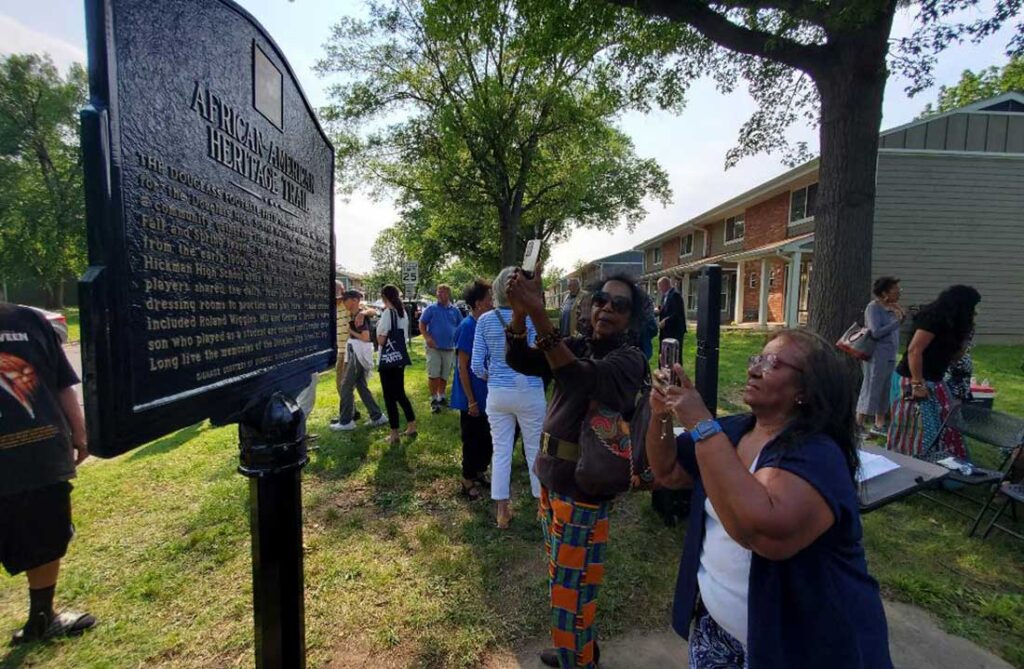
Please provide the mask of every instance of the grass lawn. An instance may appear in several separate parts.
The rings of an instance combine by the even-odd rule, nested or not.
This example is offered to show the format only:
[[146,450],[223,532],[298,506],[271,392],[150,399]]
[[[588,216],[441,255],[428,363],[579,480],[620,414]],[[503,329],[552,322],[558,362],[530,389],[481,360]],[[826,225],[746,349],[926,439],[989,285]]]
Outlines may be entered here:
[[68,327],[68,342],[72,343],[80,341],[81,336],[80,329],[80,313],[78,307],[70,307],[61,310],[66,319]]
[[[306,616],[309,667],[346,666],[371,658],[370,666],[477,667],[492,653],[547,634],[543,550],[522,456],[517,454],[513,486],[518,514],[509,533],[495,530],[490,502],[468,503],[457,497],[459,470],[457,414],[429,415],[421,346],[417,343],[406,386],[420,415],[419,438],[406,446],[388,447],[385,430],[332,433],[325,428],[337,409],[333,374],[323,375],[310,426],[320,437],[305,474]],[[94,462],[81,469],[74,497],[78,535],[66,561],[57,599],[97,614],[102,624],[84,638],[0,653],[0,667],[95,668],[147,667],[212,668],[253,666],[247,481],[237,473],[237,430],[201,424],[174,433],[115,460]],[[963,538],[966,520],[914,498],[865,516],[869,564],[889,597],[918,604],[938,615],[944,625],[1024,667],[1024,544],[997,535],[984,542]],[[681,530],[664,528],[640,495],[626,497],[614,510],[606,586],[600,600],[599,624],[603,634],[666,626],[681,543]],[[737,410],[746,357],[760,346],[761,336],[728,332],[722,337],[722,411]],[[1024,376],[1017,367],[1003,369],[1000,357],[1019,360],[1023,349],[978,348],[979,376],[990,376],[1000,389],[997,407],[1007,408],[1024,398]],[[20,625],[27,602],[24,577],[0,576],[0,632],[5,634]]]

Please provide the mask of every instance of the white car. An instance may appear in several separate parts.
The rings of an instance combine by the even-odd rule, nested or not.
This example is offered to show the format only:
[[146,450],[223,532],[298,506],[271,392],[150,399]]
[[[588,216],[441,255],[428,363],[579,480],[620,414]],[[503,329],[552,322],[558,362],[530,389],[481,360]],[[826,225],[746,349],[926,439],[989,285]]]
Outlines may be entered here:
[[64,315],[57,312],[50,311],[40,308],[26,305],[22,305],[42,315],[51,325],[57,333],[62,345],[67,343],[69,337],[67,321]]

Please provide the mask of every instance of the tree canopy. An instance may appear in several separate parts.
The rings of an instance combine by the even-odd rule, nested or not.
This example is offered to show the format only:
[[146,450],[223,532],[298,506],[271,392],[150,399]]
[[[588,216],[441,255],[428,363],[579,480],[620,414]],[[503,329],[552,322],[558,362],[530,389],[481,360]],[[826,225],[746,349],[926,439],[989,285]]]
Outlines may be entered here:
[[[792,124],[802,119],[819,124],[820,149],[819,184],[815,218],[814,270],[810,287],[810,327],[833,341],[859,314],[870,287],[876,160],[883,95],[890,68],[907,77],[911,94],[931,85],[936,53],[959,41],[980,42],[1011,22],[1016,27],[1006,49],[1011,55],[1024,53],[1024,0],[919,0],[913,3],[881,0],[609,0],[650,17],[653,23],[671,22],[690,31],[679,43],[689,48],[688,54],[727,91],[744,79],[759,107],[741,130],[738,146],[728,156],[729,163],[752,153],[781,151],[790,163],[809,157],[805,146],[790,146],[785,133]],[[915,30],[890,48],[890,35],[897,8],[903,4],[917,13]]]
[[1003,67],[993,66],[978,71],[964,70],[958,83],[953,86],[941,86],[935,105],[927,104],[922,115],[951,111],[1007,92],[1016,91],[1024,93],[1024,57],[1013,57]]
[[78,111],[86,101],[87,75],[80,65],[73,65],[65,76],[61,76],[49,58],[35,55],[10,55],[0,61],[0,279],[20,281],[37,281],[49,292],[50,306],[62,306],[64,281],[84,270],[86,263],[83,178],[78,142]]
[[573,227],[606,229],[643,220],[645,199],[669,202],[668,177],[655,161],[638,157],[629,138],[613,125],[619,114],[629,109],[648,110],[652,104],[679,110],[688,81],[696,74],[677,66],[682,30],[667,24],[654,24],[601,3],[522,0],[383,0],[369,3],[369,19],[343,18],[335,27],[318,70],[325,75],[344,75],[344,81],[331,87],[332,105],[322,111],[338,147],[339,180],[344,189],[364,185],[398,195],[404,222],[411,225],[438,267],[454,257],[477,259],[490,270],[516,261],[522,239],[537,237],[553,242],[566,238]]

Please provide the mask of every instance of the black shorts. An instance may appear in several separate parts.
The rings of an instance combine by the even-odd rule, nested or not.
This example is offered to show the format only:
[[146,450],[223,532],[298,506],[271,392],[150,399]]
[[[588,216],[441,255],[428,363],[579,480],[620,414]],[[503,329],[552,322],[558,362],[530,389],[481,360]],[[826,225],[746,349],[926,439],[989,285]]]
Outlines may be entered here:
[[0,496],[0,563],[11,576],[46,564],[64,556],[74,532],[71,515],[71,482],[62,482],[13,495]]

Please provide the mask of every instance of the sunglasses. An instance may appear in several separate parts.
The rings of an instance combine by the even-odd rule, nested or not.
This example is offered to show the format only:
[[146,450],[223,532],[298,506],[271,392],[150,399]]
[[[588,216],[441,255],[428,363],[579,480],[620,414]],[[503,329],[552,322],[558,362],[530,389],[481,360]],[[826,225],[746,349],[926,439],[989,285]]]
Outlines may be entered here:
[[632,302],[630,298],[623,296],[613,296],[604,291],[595,291],[592,297],[592,304],[598,308],[602,308],[609,303],[614,311],[621,314],[627,314],[631,311]]
[[782,366],[789,367],[800,373],[804,373],[802,369],[783,360],[775,354],[757,354],[748,357],[748,370],[755,371],[763,374],[772,370],[775,370]]

